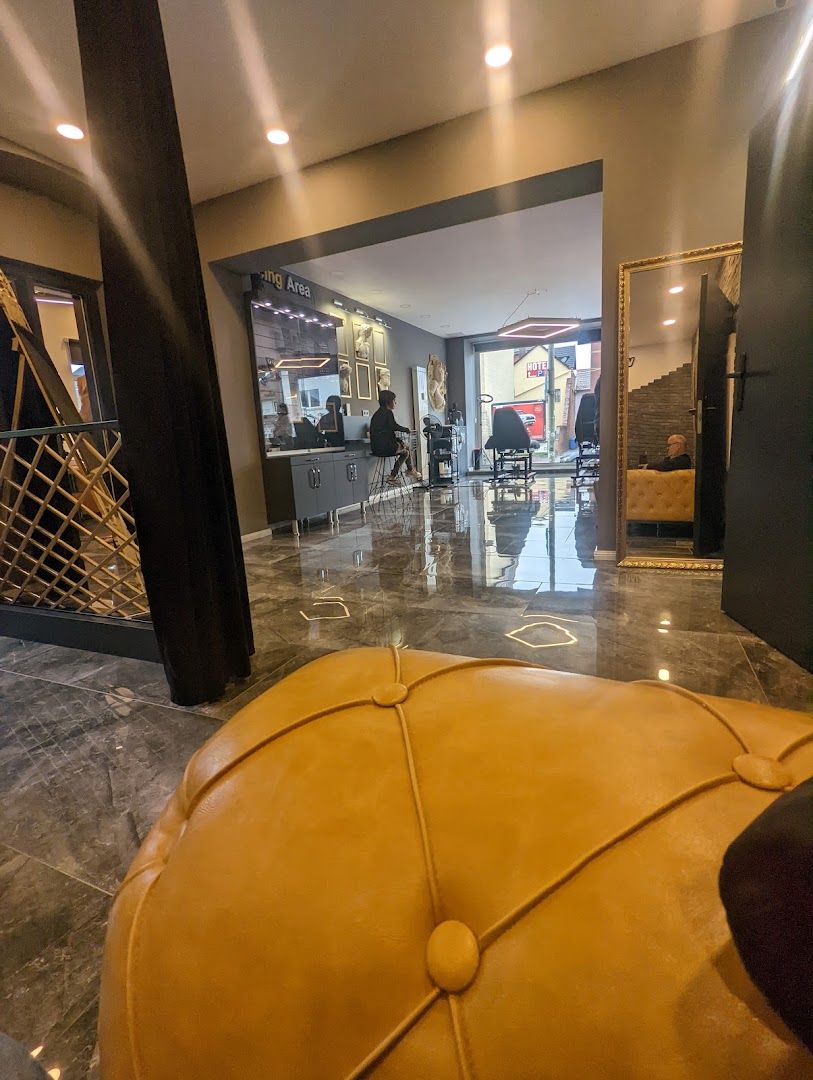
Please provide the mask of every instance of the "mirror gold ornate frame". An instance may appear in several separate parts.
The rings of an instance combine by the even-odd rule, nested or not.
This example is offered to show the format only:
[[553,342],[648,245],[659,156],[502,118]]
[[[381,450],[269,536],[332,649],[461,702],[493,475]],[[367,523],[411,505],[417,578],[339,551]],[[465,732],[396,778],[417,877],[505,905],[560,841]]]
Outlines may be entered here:
[[722,571],[724,560],[692,557],[675,558],[627,556],[627,540],[627,415],[629,332],[629,307],[631,275],[638,272],[680,264],[720,258],[742,253],[742,242],[732,242],[674,254],[620,263],[618,275],[618,304],[617,459],[616,552],[617,564],[622,567],[654,569]]

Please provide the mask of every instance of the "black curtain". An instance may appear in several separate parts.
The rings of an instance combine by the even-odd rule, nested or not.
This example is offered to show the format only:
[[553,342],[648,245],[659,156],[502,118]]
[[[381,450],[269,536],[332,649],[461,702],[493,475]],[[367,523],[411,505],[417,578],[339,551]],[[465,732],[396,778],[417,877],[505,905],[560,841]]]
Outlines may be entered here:
[[246,584],[223,416],[184,162],[157,0],[74,0],[99,216],[99,233],[113,378],[145,579],[156,634],[174,702],[192,705],[219,697],[230,679],[248,675],[253,644]]

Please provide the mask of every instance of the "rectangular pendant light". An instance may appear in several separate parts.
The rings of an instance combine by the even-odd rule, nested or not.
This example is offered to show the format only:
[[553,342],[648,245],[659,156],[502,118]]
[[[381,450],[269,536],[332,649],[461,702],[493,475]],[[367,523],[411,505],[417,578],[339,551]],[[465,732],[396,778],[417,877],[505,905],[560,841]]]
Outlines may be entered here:
[[568,319],[534,318],[529,317],[503,328],[497,333],[497,337],[504,338],[531,340],[544,340],[561,335],[580,326],[581,320],[577,318]]

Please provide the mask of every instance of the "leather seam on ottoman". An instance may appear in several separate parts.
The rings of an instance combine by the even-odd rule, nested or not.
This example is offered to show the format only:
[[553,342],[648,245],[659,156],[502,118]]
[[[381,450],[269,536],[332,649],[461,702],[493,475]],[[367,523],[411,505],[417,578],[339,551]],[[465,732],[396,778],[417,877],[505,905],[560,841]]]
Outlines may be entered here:
[[558,877],[525,900],[481,935],[478,942],[482,953],[540,903],[578,875],[592,863],[621,842],[691,799],[708,791],[738,780],[736,774],[730,772],[699,783],[673,797],[612,837],[598,845],[564,871]]
[[372,704],[371,699],[368,697],[347,702],[325,709],[320,710],[290,724],[267,737],[259,740],[242,751],[201,784],[189,802],[187,809],[187,818],[191,816],[197,806],[213,787],[229,773],[258,751],[272,744],[280,738],[327,716],[335,715],[345,710]]
[[744,753],[749,754],[751,750],[744,739],[720,711],[716,709],[693,692],[674,684],[657,680],[635,680],[633,685],[648,686],[670,692],[691,701],[714,717],[732,736],[738,742]]

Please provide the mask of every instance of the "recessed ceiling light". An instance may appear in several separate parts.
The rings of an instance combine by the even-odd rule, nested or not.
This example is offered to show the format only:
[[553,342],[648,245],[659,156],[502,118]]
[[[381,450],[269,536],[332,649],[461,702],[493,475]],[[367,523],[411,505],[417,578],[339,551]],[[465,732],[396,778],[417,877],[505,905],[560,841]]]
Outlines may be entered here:
[[411,309],[412,305],[408,303],[403,303],[398,306],[403,310]]
[[662,668],[658,670],[658,679],[661,681],[670,681],[670,673],[668,669]]
[[487,65],[493,68],[498,68],[503,67],[509,63],[513,55],[511,47],[506,44],[498,44],[489,48],[485,54],[485,61]]
[[683,285],[676,285],[668,289],[668,292],[673,295],[681,293],[685,290]]
[[76,125],[65,123],[59,123],[56,128],[57,132],[62,136],[70,140],[78,141],[84,139],[84,131]]
[[269,142],[275,145],[284,145],[288,143],[290,138],[289,134],[285,131],[281,129],[272,129],[267,132],[266,138]]
[[676,319],[672,318],[671,319],[667,319],[663,321],[662,325],[666,327],[676,325]]

